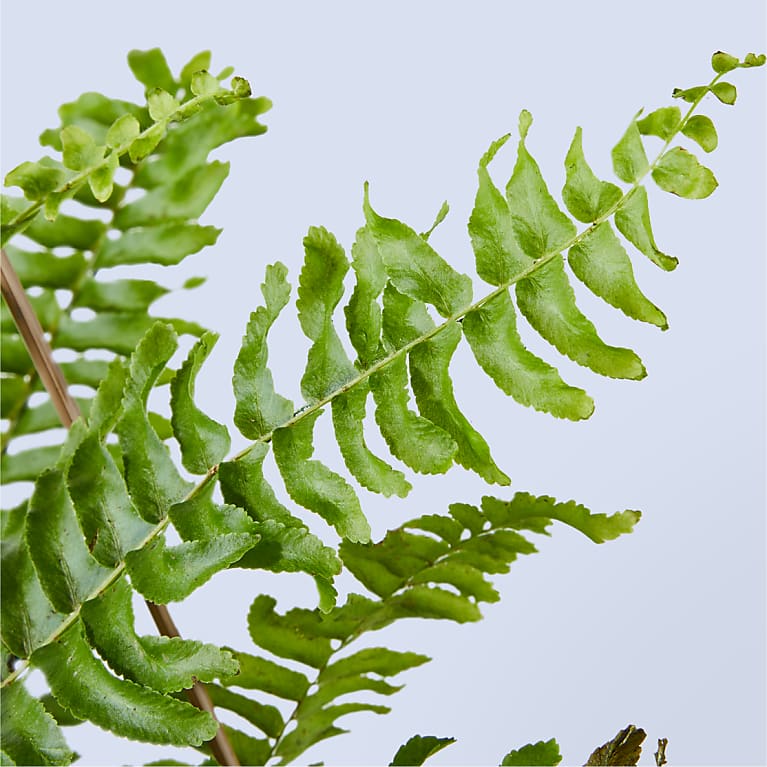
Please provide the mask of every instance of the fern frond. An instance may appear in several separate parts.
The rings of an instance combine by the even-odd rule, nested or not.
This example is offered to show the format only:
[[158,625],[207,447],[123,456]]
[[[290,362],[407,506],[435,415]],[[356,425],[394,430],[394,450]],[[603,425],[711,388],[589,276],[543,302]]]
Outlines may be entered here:
[[[518,493],[510,502],[486,496],[479,508],[466,504],[451,504],[448,515],[426,515],[412,520],[389,532],[379,543],[342,542],[339,552],[346,568],[373,594],[373,598],[351,593],[344,604],[325,612],[296,608],[280,616],[274,598],[264,595],[255,598],[248,615],[248,626],[252,641],[278,661],[236,651],[241,673],[224,680],[225,686],[259,690],[296,703],[278,733],[273,730],[277,719],[271,712],[267,728],[255,723],[271,743],[269,755],[279,756],[287,763],[321,740],[342,733],[335,720],[360,709],[386,714],[387,707],[352,700],[339,703],[338,698],[364,691],[389,696],[402,689],[388,680],[429,660],[424,655],[378,647],[347,652],[349,645],[366,632],[379,630],[402,618],[446,619],[458,622],[477,621],[481,616],[478,604],[500,599],[486,575],[506,573],[517,556],[537,550],[522,532],[546,533],[553,520],[561,520],[599,543],[631,531],[640,514],[629,511],[611,515],[595,514],[572,502],[556,503],[553,499]],[[218,705],[235,711],[248,709],[238,693],[233,699],[218,694]]]
[[[478,163],[479,184],[469,225],[477,273],[491,288],[477,299],[471,279],[449,265],[413,227],[375,212],[365,184],[363,207],[365,222],[352,248],[353,292],[344,309],[348,339],[358,358],[352,363],[334,319],[350,264],[336,238],[325,229],[312,227],[304,239],[305,259],[299,280],[298,318],[311,343],[301,385],[306,404],[297,409],[276,391],[267,364],[267,333],[289,300],[285,266],[269,266],[262,289],[266,305],[253,313],[235,368],[236,425],[254,444],[239,456],[257,449],[260,461],[268,442],[289,494],[298,504],[318,514],[344,538],[365,542],[368,532],[355,491],[343,477],[312,458],[312,431],[325,405],[331,404],[336,438],[349,473],[361,485],[378,493],[403,495],[408,489],[401,472],[367,448],[364,422],[368,394],[372,392],[377,426],[392,455],[416,472],[443,473],[455,462],[493,483],[503,485],[511,481],[494,460],[485,440],[462,413],[453,393],[449,364],[464,334],[480,366],[502,390],[523,404],[573,421],[589,417],[595,405],[585,391],[564,383],[556,367],[527,349],[517,328],[517,310],[535,332],[562,354],[602,376],[638,380],[647,375],[643,363],[633,350],[608,344],[577,305],[569,271],[592,292],[629,317],[666,329],[666,316],[639,290],[629,255],[616,230],[664,270],[677,263],[657,249],[651,230],[644,179],[651,175],[662,189],[686,197],[698,197],[710,173],[690,164],[680,165],[671,142],[686,131],[713,145],[707,118],[686,129],[703,94],[716,88],[720,73],[698,93],[686,115],[664,108],[640,120],[635,116],[612,152],[615,174],[628,188],[599,180],[586,162],[579,128],[567,153],[563,209],[550,192],[526,143],[533,117],[524,110],[520,117],[516,164],[502,194],[490,177],[488,166],[510,136],[495,141]],[[643,136],[660,133],[665,143],[653,161],[648,160]],[[579,233],[575,220],[590,224]],[[417,412],[410,407],[410,392],[414,395]]]
[[[60,109],[61,127],[43,132],[40,142],[62,154],[59,160],[47,157],[37,163],[25,163],[7,174],[5,184],[20,186],[27,199],[2,195],[2,243],[22,233],[34,247],[7,244],[7,254],[24,287],[42,290],[32,301],[53,348],[73,351],[76,358],[61,365],[68,382],[96,389],[106,373],[106,361],[85,358],[95,349],[127,358],[157,318],[148,316],[153,304],[169,289],[147,279],[110,279],[109,269],[151,263],[171,267],[216,241],[221,230],[196,223],[229,173],[227,163],[208,162],[209,151],[236,138],[265,132],[257,117],[270,107],[267,99],[250,97],[250,89],[242,78],[233,78],[228,90],[203,69],[190,75],[187,66],[178,78],[173,77],[159,49],[148,52],[133,51],[129,59],[139,81],[147,86],[147,103],[141,106],[90,92]],[[42,387],[5,306],[2,313],[3,418],[9,423],[2,436],[3,483],[31,480],[55,463],[54,451],[36,447],[35,452],[16,457],[7,451],[15,437],[46,432],[58,426],[50,401],[31,407],[29,398]],[[201,336],[205,329],[196,323],[171,317],[166,320],[180,333]],[[89,207],[98,207],[110,215],[107,221],[90,217]],[[71,198],[74,215],[58,213],[60,203]],[[87,415],[92,398],[88,395],[77,400],[82,412]],[[113,180],[118,169],[130,176],[123,186]],[[210,53],[195,56],[190,65],[209,63]],[[76,310],[89,310],[93,318],[77,319]],[[73,252],[65,256],[53,251],[62,247]],[[128,192],[142,192],[131,202]],[[201,281],[193,281],[183,287],[193,287]]]
[[[18,658],[24,658],[44,670],[56,700],[78,719],[88,719],[119,734],[160,743],[199,744],[215,735],[217,725],[209,714],[163,695],[168,691],[190,687],[197,680],[234,673],[238,665],[228,653],[195,642],[135,636],[130,605],[130,590],[120,576],[129,573],[133,587],[158,603],[184,597],[218,571],[238,559],[260,539],[256,530],[206,532],[173,548],[166,545],[162,534],[170,521],[169,510],[192,486],[181,478],[152,427],[146,411],[146,397],[177,346],[172,328],[158,323],[142,340],[127,366],[120,359],[113,361],[94,401],[88,426],[80,419],[72,426],[55,467],[38,476],[27,513],[23,505],[5,521],[3,548],[3,643]],[[114,428],[120,436],[119,467],[104,442]],[[132,682],[117,679],[92,655],[91,644],[109,665]],[[4,678],[3,687],[21,686],[16,680],[23,669],[22,665]],[[117,709],[131,710],[135,716],[114,715]]]

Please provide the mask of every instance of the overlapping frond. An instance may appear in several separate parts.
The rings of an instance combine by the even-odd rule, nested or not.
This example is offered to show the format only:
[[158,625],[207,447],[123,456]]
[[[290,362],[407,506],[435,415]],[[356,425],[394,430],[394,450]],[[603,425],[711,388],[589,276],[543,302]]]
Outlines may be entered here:
[[[249,632],[256,646],[270,655],[266,658],[236,651],[241,673],[223,680],[227,693],[213,692],[217,704],[243,716],[259,730],[258,736],[265,758],[279,756],[285,765],[323,739],[345,732],[336,723],[339,718],[355,711],[388,712],[388,707],[369,702],[369,692],[388,697],[402,688],[391,681],[400,674],[429,660],[425,655],[377,647],[351,651],[349,646],[365,633],[379,630],[402,618],[446,619],[462,623],[481,619],[479,604],[500,599],[488,576],[507,572],[517,556],[536,552],[526,533],[547,534],[553,519],[565,522],[599,543],[630,531],[639,518],[638,512],[626,511],[612,515],[594,514],[578,504],[518,493],[509,502],[486,496],[479,507],[458,503],[450,506],[449,513],[420,516],[391,531],[378,543],[360,543],[344,540],[339,552],[345,566],[371,595],[350,594],[345,603],[325,612],[295,608],[281,615],[273,598],[262,594],[253,601],[248,617]],[[452,741],[412,744],[409,756],[427,746],[424,758]],[[289,702],[285,715],[276,713],[263,693]],[[258,691],[252,709],[232,687]],[[355,693],[366,693],[363,700],[355,699]],[[418,764],[422,762],[394,761],[403,764]]]
[[[252,98],[247,82],[235,76],[228,88],[209,73],[210,53],[199,54],[174,78],[160,50],[133,51],[128,58],[136,77],[146,88],[146,104],[139,105],[88,92],[60,109],[61,127],[43,132],[40,142],[61,155],[21,164],[6,175],[5,185],[21,187],[25,197],[2,196],[2,243],[24,287],[38,292],[31,301],[54,349],[69,350],[69,359],[61,364],[68,383],[95,389],[106,373],[108,360],[94,358],[92,350],[100,350],[101,357],[128,356],[156,319],[149,314],[153,304],[169,289],[151,280],[130,277],[125,269],[151,263],[171,267],[216,241],[221,230],[197,222],[228,174],[228,163],[207,161],[210,151],[228,141],[265,132],[257,118],[271,106],[265,98]],[[5,305],[2,309],[2,418],[8,422],[2,437],[2,482],[33,480],[56,460],[57,449],[40,446],[19,452],[7,451],[14,438],[32,434],[41,435],[61,425],[51,401],[38,394],[34,405],[30,397],[43,388]],[[168,317],[177,332],[199,337],[204,329],[195,322]],[[87,416],[93,395],[82,395],[76,401]],[[155,414],[155,425],[163,424],[163,437],[171,436],[169,426]],[[26,236],[26,245],[7,242],[19,233]],[[70,200],[67,214],[57,212],[64,200]],[[200,285],[200,279],[187,282],[185,289]],[[95,207],[107,215],[94,217]]]

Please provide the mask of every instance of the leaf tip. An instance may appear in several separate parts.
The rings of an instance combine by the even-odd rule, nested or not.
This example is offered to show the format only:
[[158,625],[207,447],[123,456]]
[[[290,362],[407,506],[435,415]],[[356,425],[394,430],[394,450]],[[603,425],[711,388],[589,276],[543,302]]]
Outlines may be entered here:
[[519,126],[520,140],[523,141],[526,139],[530,126],[531,127],[533,120],[532,114],[528,110],[524,109],[520,112],[519,121]]

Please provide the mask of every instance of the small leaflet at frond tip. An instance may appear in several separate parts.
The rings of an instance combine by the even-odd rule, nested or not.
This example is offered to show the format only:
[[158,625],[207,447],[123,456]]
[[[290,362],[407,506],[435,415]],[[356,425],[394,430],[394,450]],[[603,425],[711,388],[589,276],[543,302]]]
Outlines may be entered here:
[[741,64],[742,67],[759,67],[764,65],[767,60],[767,56],[765,54],[761,54],[757,55],[753,53],[748,53]]
[[696,157],[682,147],[674,147],[665,153],[660,159],[652,171],[652,176],[657,185],[663,190],[687,199],[702,199],[711,195],[719,184],[711,170],[700,164]]
[[717,51],[712,55],[711,62],[712,69],[718,74],[725,73],[737,68],[740,64],[739,60],[736,57],[721,51]]
[[524,109],[520,112],[518,127],[520,135],[520,139],[524,141],[533,122],[532,114],[528,110]]
[[695,141],[704,151],[708,153],[714,150],[718,144],[718,137],[716,129],[710,118],[704,115],[693,115],[685,124],[682,129],[682,133],[689,138]]
[[637,121],[637,126],[642,135],[653,135],[665,140],[671,139],[677,131],[681,118],[681,111],[677,106],[660,108],[640,120]]
[[205,68],[194,73],[191,78],[190,85],[191,92],[196,96],[210,96],[216,94],[219,89],[219,81],[209,73]]

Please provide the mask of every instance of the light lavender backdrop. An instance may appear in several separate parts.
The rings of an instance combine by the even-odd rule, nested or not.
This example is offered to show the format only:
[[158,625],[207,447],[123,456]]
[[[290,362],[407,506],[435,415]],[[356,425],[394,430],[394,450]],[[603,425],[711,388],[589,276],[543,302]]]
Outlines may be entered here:
[[[567,763],[583,763],[591,750],[631,721],[649,732],[643,764],[651,763],[656,738],[666,736],[672,764],[765,764],[765,112],[764,71],[734,74],[741,95],[735,108],[705,102],[720,131],[721,148],[707,159],[722,185],[710,199],[692,203],[651,191],[656,239],[682,262],[672,275],[638,262],[639,284],[670,316],[669,332],[638,326],[579,289],[579,301],[609,341],[637,349],[650,373],[641,384],[601,380],[531,340],[570,380],[595,396],[597,411],[587,423],[564,423],[518,406],[493,388],[463,348],[453,366],[458,399],[514,482],[512,490],[491,489],[460,468],[438,478],[416,477],[410,498],[390,501],[362,494],[376,534],[414,515],[445,510],[449,502],[521,490],[579,500],[598,512],[639,507],[645,514],[635,534],[600,547],[561,527],[499,582],[503,597],[476,626],[408,622],[373,639],[433,655],[433,663],[408,673],[406,689],[389,700],[394,711],[384,718],[362,713],[341,721],[352,732],[307,751],[303,762],[386,764],[400,743],[415,733],[458,737],[432,764],[497,764],[508,749],[539,739],[558,738]],[[280,259],[289,266],[294,285],[302,258],[301,238],[309,225],[325,225],[349,248],[361,219],[362,184],[367,178],[376,210],[426,229],[445,198],[453,210],[431,241],[456,267],[474,273],[466,226],[475,190],[477,161],[492,139],[515,129],[520,108],[536,117],[528,143],[556,194],[563,184],[563,159],[576,125],[583,125],[586,154],[598,174],[611,179],[609,151],[638,109],[669,105],[671,89],[708,82],[710,53],[719,48],[741,56],[767,48],[762,1],[613,3],[607,2],[281,2],[17,2],[2,2],[2,172],[42,154],[35,137],[57,123],[56,107],[89,89],[139,101],[142,95],[124,60],[130,48],[162,47],[175,71],[200,49],[213,50],[215,71],[230,64],[274,103],[267,135],[223,147],[215,156],[232,161],[231,175],[203,220],[225,228],[216,248],[191,258],[172,278],[176,286],[193,273],[209,275],[206,286],[157,304],[157,314],[183,313],[222,333],[221,341],[197,385],[202,405],[216,418],[232,423],[231,368],[249,312],[259,303],[264,264]],[[281,609],[316,603],[308,577],[225,573],[173,612],[184,636],[249,648],[244,612],[257,592],[277,590]],[[195,752],[132,744],[85,725],[68,733],[84,764],[141,763],[171,753],[194,763]],[[274,336],[270,362],[279,388],[296,399],[306,344],[289,312]],[[504,184],[513,164],[512,142],[496,162],[496,181]],[[326,425],[317,453],[340,465]],[[136,608],[143,629],[152,630],[142,608]]]

